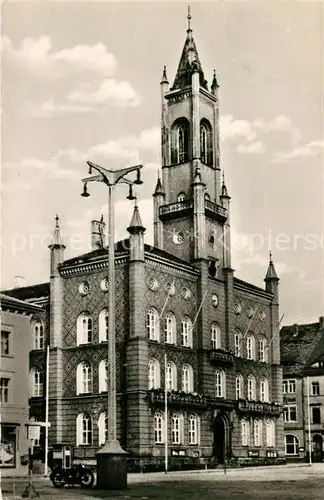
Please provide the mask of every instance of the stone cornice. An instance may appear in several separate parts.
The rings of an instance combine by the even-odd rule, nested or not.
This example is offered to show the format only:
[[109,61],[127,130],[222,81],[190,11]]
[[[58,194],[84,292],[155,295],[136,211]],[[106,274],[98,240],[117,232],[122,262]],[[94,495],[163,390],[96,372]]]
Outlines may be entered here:
[[273,294],[259,288],[254,285],[248,283],[244,283],[240,281],[239,282],[234,279],[233,285],[234,291],[238,291],[244,293],[248,293],[257,297],[265,299],[268,301],[272,301],[273,299]]
[[187,278],[189,274],[193,277],[197,278],[200,274],[199,270],[196,270],[178,262],[173,262],[171,259],[169,260],[160,256],[155,255],[145,252],[145,261],[152,264],[156,267],[160,267],[162,269],[167,272],[171,270],[178,275]]
[[[81,275],[89,273],[92,273],[103,270],[108,268],[108,253],[107,256],[101,256],[96,260],[92,262],[84,262],[72,264],[68,266],[65,266],[60,269],[60,275],[63,277],[68,277],[77,275]],[[128,261],[128,252],[126,252],[121,255],[115,256],[115,266],[124,266]]]

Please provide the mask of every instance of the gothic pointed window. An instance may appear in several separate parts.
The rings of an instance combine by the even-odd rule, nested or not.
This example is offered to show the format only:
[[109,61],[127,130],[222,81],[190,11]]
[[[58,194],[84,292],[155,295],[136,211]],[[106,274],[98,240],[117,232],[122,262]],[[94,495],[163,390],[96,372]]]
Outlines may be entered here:
[[206,119],[202,119],[200,125],[200,154],[202,163],[206,164],[211,166],[213,162],[212,149],[212,129],[210,123]]
[[103,342],[108,340],[108,309],[106,308],[100,312],[99,317],[99,342]]
[[172,126],[171,133],[171,163],[173,164],[184,163],[189,161],[189,122],[185,118],[181,118],[176,120]]
[[93,342],[92,341],[92,319],[88,312],[83,312],[78,316],[77,321],[77,345],[85,344]]
[[87,413],[82,413],[77,416],[76,423],[76,441],[77,446],[84,445],[92,445],[92,420],[91,416]]
[[98,370],[99,376],[99,393],[106,392],[108,391],[108,365],[107,360],[103,360],[101,361],[100,361]]
[[184,364],[182,368],[182,391],[188,393],[192,393],[194,389],[194,380],[193,371],[192,367],[188,364]]

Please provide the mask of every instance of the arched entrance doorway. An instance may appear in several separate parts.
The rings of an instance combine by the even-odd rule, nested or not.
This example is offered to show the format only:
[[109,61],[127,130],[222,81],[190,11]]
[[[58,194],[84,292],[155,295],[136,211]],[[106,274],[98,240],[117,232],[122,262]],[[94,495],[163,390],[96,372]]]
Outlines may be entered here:
[[322,462],[323,452],[323,439],[321,435],[316,434],[313,438],[313,461],[316,462]]
[[217,460],[218,463],[224,463],[224,458],[229,456],[229,445],[230,441],[228,420],[224,414],[219,413],[214,417],[213,428],[213,455]]

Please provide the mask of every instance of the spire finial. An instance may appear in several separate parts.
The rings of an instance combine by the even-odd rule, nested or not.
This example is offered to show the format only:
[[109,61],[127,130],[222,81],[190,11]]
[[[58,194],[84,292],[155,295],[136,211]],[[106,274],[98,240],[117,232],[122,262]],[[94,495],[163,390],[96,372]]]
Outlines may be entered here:
[[57,228],[59,228],[59,218],[58,214],[56,214],[55,221],[56,221],[55,226]]
[[188,16],[187,14],[188,25],[187,32],[193,31],[191,29],[191,20],[190,5],[188,5]]
[[225,173],[223,169],[222,174],[222,184],[225,185]]
[[135,194],[134,201],[134,208],[137,209],[138,207],[138,202],[137,197]]
[[273,251],[269,250],[269,259],[271,263],[272,261],[272,252]]

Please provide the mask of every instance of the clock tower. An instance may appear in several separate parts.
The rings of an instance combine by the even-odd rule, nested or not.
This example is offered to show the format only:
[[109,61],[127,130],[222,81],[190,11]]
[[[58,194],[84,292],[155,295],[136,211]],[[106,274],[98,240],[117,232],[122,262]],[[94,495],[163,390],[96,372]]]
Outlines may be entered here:
[[210,89],[204,75],[190,24],[191,17],[189,12],[187,34],[176,75],[172,86],[170,89],[165,66],[161,83],[161,137],[162,159],[162,179],[158,179],[154,195],[154,245],[190,262],[209,261],[210,272],[215,276],[221,269],[230,267],[229,206],[230,199],[224,183],[221,179],[219,141],[219,89],[215,71]]

